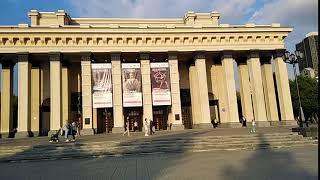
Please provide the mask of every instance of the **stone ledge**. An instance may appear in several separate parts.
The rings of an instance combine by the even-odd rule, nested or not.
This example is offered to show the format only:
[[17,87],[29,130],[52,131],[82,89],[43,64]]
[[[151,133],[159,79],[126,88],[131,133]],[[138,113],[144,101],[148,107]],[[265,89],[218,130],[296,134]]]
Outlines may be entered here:
[[124,128],[122,127],[113,127],[112,129],[112,133],[123,133],[124,132]]
[[[242,124],[238,122],[230,122],[228,123],[223,123],[219,124],[218,128],[219,127],[224,128],[242,128]],[[248,121],[247,124],[248,126]]]

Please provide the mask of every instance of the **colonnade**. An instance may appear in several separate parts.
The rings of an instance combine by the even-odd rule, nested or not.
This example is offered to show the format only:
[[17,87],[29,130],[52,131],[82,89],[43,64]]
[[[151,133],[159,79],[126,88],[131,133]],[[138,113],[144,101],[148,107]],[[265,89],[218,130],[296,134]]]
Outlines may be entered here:
[[[248,121],[254,119],[262,126],[267,126],[271,125],[292,123],[293,117],[287,69],[282,57],[282,51],[277,51],[266,56],[260,56],[260,51],[250,51],[244,56],[235,56],[233,51],[222,51],[219,59],[208,59],[207,52],[196,52],[189,67],[189,78],[193,125],[201,127],[210,127],[210,114],[207,78],[211,79],[212,92],[219,103],[220,122],[224,126],[239,127],[239,116],[237,104],[236,89],[234,75],[234,61],[238,62],[238,67],[242,113]],[[1,137],[8,137],[9,132],[13,131],[12,112],[13,80],[13,62],[17,61],[18,67],[18,123],[16,137],[37,136],[39,132],[41,98],[43,78],[41,74],[40,62],[33,62],[29,53],[17,53],[15,61],[2,61],[1,82],[1,110],[0,131]],[[58,52],[50,52],[48,55],[50,70],[50,129],[49,134],[56,132],[70,116],[70,82],[75,81],[76,77],[70,77],[69,69],[62,60],[62,54]],[[79,60],[81,67],[82,116],[82,134],[93,134],[97,126],[97,109],[93,109],[92,105],[91,52],[78,52],[82,56]],[[168,123],[172,123],[174,129],[183,129],[181,111],[180,86],[180,79],[178,63],[178,52],[168,52],[167,56],[170,69],[171,101],[171,107],[168,118]],[[122,132],[124,123],[122,95],[121,62],[121,52],[111,52],[110,57],[112,68],[113,106],[114,132]],[[143,118],[153,116],[152,96],[150,76],[150,52],[139,52],[141,66],[143,101]],[[273,56],[276,84],[274,81],[271,61]],[[208,73],[206,63],[212,60],[213,61]],[[278,98],[278,106],[276,99],[276,91]]]

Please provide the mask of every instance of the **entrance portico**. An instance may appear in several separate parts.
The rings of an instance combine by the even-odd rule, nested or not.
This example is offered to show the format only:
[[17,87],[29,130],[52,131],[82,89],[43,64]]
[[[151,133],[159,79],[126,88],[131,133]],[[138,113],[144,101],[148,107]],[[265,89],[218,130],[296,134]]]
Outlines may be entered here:
[[[236,26],[218,23],[219,13],[199,13],[189,12],[181,19],[164,19],[152,20],[146,19],[72,18],[65,12],[60,10],[53,13],[33,11],[29,13],[31,25],[23,24],[10,27],[0,27],[0,52],[2,67],[2,81],[0,134],[5,138],[13,129],[12,108],[10,100],[12,96],[13,64],[18,63],[18,124],[16,137],[45,134],[43,123],[50,122],[48,131],[53,133],[63,126],[64,121],[76,121],[81,117],[82,134],[94,134],[97,130],[102,131],[100,119],[101,109],[94,107],[95,101],[93,95],[96,91],[93,87],[93,65],[110,64],[110,82],[110,92],[111,104],[102,108],[108,108],[109,116],[113,118],[112,133],[123,132],[125,120],[128,108],[141,109],[141,118],[154,119],[155,113],[164,112],[167,125],[161,120],[161,129],[169,125],[174,131],[189,127],[198,128],[211,127],[211,119],[218,116],[222,126],[231,127],[240,127],[235,84],[234,63],[238,64],[242,113],[248,121],[255,120],[259,126],[294,123],[290,95],[287,70],[282,58],[284,47],[283,39],[293,30],[278,24],[262,25],[249,24]],[[137,79],[138,90],[128,90],[124,84],[130,75]],[[44,112],[41,106],[46,99],[50,99],[49,112]],[[217,102],[217,106],[210,110],[210,100]],[[275,64],[276,79],[274,80],[271,63]],[[277,109],[275,91],[279,97],[279,109]],[[133,99],[126,101],[127,97],[134,98],[135,104],[131,104]],[[133,72],[133,64],[138,64]],[[158,97],[163,97],[163,102],[159,101]],[[187,98],[189,103],[183,103]],[[275,80],[278,86],[274,87]],[[277,116],[280,111],[281,117]]]

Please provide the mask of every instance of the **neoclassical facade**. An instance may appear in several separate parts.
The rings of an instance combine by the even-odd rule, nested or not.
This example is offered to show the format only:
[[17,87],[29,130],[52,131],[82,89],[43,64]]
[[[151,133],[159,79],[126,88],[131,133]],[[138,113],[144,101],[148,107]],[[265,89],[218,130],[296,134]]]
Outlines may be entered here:
[[[144,118],[153,119],[157,130],[211,127],[211,119],[217,118],[223,127],[240,127],[239,119],[242,115],[250,122],[253,118],[259,126],[268,126],[292,124],[294,120],[286,65],[283,60],[284,46],[284,39],[292,29],[279,24],[263,25],[247,24],[238,26],[219,23],[219,12],[201,13],[187,12],[183,18],[175,19],[135,19],[113,18],[72,18],[63,9],[56,12],[39,12],[32,9],[28,14],[31,20],[31,24],[20,24],[16,26],[0,26],[0,58],[2,66],[1,77],[1,105],[0,134],[3,139],[16,127],[15,137],[46,135],[56,132],[67,121],[80,121],[83,134],[89,134],[107,132],[122,132],[126,120],[130,121],[130,130],[136,121],[141,131]],[[16,63],[18,67],[18,102],[17,120],[14,124],[12,103],[13,89],[13,67]],[[240,102],[236,95],[235,72],[238,72],[240,84]],[[233,69],[236,62],[238,70]]]

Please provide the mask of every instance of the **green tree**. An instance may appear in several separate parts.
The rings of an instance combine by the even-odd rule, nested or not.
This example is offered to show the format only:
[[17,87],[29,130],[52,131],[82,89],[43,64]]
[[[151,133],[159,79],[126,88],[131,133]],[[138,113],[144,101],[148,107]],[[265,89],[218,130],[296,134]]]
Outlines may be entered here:
[[[318,83],[316,79],[314,78],[300,76],[297,77],[298,81],[300,94],[301,102],[305,117],[307,119],[312,116],[313,113],[318,113],[319,106],[318,101]],[[290,86],[291,96],[293,107],[293,109],[295,116],[299,116],[299,103],[297,91],[296,84],[295,80],[290,80],[289,82]]]

